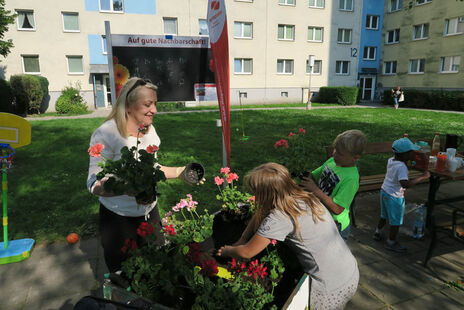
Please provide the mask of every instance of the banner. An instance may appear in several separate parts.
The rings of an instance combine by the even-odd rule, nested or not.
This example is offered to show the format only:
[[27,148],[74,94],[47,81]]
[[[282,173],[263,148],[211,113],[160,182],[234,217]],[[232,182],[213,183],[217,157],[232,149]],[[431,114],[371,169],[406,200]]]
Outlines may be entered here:
[[226,10],[224,0],[209,0],[208,4],[207,21],[209,32],[212,55],[212,66],[216,83],[217,94],[221,118],[224,141],[227,157],[228,166],[230,167],[230,98],[229,75],[228,31],[227,26]]

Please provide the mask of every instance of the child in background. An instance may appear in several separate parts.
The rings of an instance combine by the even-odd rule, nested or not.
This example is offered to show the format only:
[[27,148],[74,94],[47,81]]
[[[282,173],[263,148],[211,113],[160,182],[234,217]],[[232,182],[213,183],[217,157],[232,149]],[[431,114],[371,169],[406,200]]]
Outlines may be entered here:
[[404,189],[409,188],[430,177],[430,173],[427,171],[422,175],[410,181],[408,177],[408,169],[406,164],[408,160],[413,160],[413,151],[421,148],[414,144],[407,138],[402,138],[397,140],[391,145],[394,153],[394,157],[388,159],[387,170],[384,181],[381,188],[380,194],[381,216],[374,234],[373,239],[379,241],[382,239],[382,229],[385,225],[388,219],[390,225],[389,238],[385,245],[386,249],[397,252],[405,252],[408,250],[396,240],[399,229],[403,222],[404,210],[405,206]]
[[356,166],[356,162],[361,157],[368,139],[360,130],[348,130],[338,135],[334,141],[333,146],[333,156],[329,159],[321,166],[312,172],[312,178],[304,178],[300,185],[305,189],[314,193],[331,213],[332,216],[336,223],[341,236],[346,241],[348,240],[351,228],[350,224],[349,209],[359,187],[359,174]]

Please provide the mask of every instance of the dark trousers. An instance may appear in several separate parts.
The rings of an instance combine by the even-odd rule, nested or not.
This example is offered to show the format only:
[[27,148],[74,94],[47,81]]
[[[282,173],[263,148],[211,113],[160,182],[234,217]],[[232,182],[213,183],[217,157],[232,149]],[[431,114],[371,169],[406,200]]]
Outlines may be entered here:
[[[101,238],[101,244],[103,248],[105,262],[110,272],[115,272],[121,269],[121,263],[130,256],[130,251],[123,253],[122,249],[127,239],[135,240],[140,247],[145,241],[137,233],[137,229],[144,220],[145,222],[145,216],[135,217],[131,217],[121,216],[109,210],[100,203],[99,218],[99,230]],[[155,230],[159,230],[159,216],[156,206],[150,213],[150,217],[148,221],[152,224],[156,223],[157,218],[158,219],[158,223],[154,225]]]

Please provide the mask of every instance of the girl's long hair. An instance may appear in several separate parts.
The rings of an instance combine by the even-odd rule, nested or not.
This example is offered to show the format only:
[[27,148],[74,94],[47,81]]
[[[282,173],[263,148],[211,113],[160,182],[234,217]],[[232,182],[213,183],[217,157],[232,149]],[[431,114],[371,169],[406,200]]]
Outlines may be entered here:
[[157,86],[149,82],[142,85],[136,87],[135,89],[131,90],[135,83],[142,79],[137,77],[133,77],[128,80],[124,85],[117,99],[115,104],[113,105],[112,110],[108,116],[105,120],[105,122],[109,120],[114,119],[116,123],[119,133],[124,137],[128,137],[127,126],[127,122],[128,116],[127,109],[135,104],[138,99],[138,94],[141,87],[146,87],[153,90],[157,94]]
[[[255,196],[255,202],[257,206],[254,231],[256,232],[264,218],[267,217],[272,210],[276,209],[289,216],[294,224],[294,231],[301,235],[300,229],[297,218],[311,210],[312,216],[315,223],[319,220],[324,221],[323,216],[325,209],[317,197],[312,193],[306,192],[293,181],[287,169],[283,166],[276,163],[267,163],[259,166],[252,170],[245,178],[246,184]],[[298,202],[304,202],[307,206],[307,208],[301,206]]]

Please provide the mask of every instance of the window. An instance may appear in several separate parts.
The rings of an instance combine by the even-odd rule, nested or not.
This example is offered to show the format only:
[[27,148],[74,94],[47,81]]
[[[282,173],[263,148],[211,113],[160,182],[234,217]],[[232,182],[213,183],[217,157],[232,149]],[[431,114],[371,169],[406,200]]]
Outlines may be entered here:
[[237,38],[252,38],[253,34],[252,27],[253,24],[250,22],[234,22],[234,37]]
[[102,52],[103,54],[107,54],[107,43],[106,36],[102,35]]
[[281,97],[288,97],[288,92],[281,92]]
[[177,18],[163,18],[164,30],[164,34],[169,35],[177,35]]
[[313,42],[322,42],[323,40],[323,28],[321,27],[308,27],[308,39],[306,40]]
[[388,31],[386,38],[386,43],[389,44],[398,43],[400,39],[400,29],[393,29],[395,30]]
[[351,42],[351,36],[352,30],[350,29],[340,29],[342,28],[338,29],[338,35],[337,42],[340,43],[350,44]]
[[416,0],[415,3],[416,1],[416,5],[418,5],[432,2],[432,0]]
[[234,61],[234,73],[239,74],[252,74],[252,59],[240,58],[235,58]]
[[281,5],[290,5],[294,6],[296,1],[297,0],[278,0],[278,3]]
[[35,26],[34,13],[33,11],[17,11],[17,14],[18,30],[35,30]]
[[38,55],[24,55],[22,56],[23,66],[23,72],[29,74],[40,74],[39,57]]
[[[312,68],[311,74],[313,74],[320,75],[321,73],[322,61],[320,60],[315,60],[314,62],[314,66]],[[307,58],[306,63],[306,74],[309,74],[310,72],[309,60]]]
[[378,30],[378,24],[379,16],[371,15],[367,15],[366,22],[366,29]]
[[462,57],[458,56],[451,56],[447,57],[441,57],[440,60],[440,72],[459,72],[460,58]]
[[413,73],[411,74],[418,73],[424,73],[425,67],[425,59],[411,59],[409,63],[409,73]]
[[403,0],[391,0],[390,3],[390,12],[392,12],[397,11],[402,9],[403,4]]
[[83,65],[82,56],[65,56],[67,57],[68,67],[68,73],[71,74],[83,74]]
[[79,32],[79,24],[78,13],[64,12],[62,12],[63,26],[63,30],[66,32]]
[[123,12],[123,1],[121,0],[100,0],[100,11],[111,12]]
[[392,75],[397,73],[397,61],[386,61],[388,62],[384,62],[383,69],[383,73],[386,75]]
[[277,73],[280,74],[293,74],[293,60],[287,59],[278,59],[277,62]]
[[353,10],[353,4],[354,0],[339,0],[339,8],[340,10],[351,11]]
[[294,40],[294,33],[295,27],[292,25],[278,25],[278,39],[281,40]]
[[325,2],[325,0],[309,0],[309,7],[316,8],[324,8]]
[[413,35],[412,39],[415,40],[425,39],[428,38],[429,32],[429,25],[428,23],[426,24],[416,25],[414,26]]
[[369,46],[365,46],[364,48],[363,59],[366,60],[375,60],[376,58],[376,47]]
[[348,61],[336,61],[336,74],[341,75],[349,75],[349,68],[350,62]]
[[201,36],[205,36],[209,35],[208,25],[207,24],[207,20],[205,19],[199,19],[199,35]]
[[445,19],[445,25],[444,34],[447,35],[463,33],[464,31],[464,16],[463,16],[451,19]]

